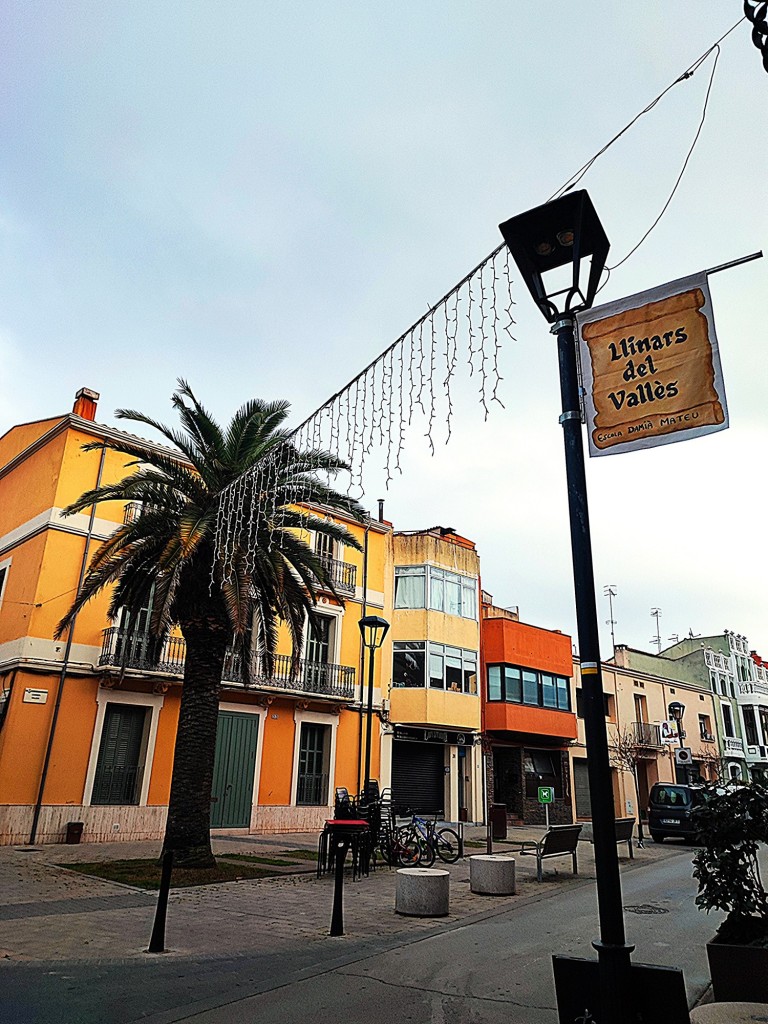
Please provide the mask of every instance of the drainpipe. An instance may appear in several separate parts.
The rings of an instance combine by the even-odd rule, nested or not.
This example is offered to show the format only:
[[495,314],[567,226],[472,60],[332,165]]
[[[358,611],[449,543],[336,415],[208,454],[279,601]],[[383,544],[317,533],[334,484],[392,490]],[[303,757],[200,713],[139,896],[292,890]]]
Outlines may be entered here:
[[[358,760],[357,783],[357,793],[361,793],[361,772],[362,750],[363,718],[363,703],[364,665],[365,650],[361,638],[360,661],[360,693],[359,697],[360,709],[358,731]],[[364,532],[363,571],[362,606],[361,619],[367,615],[367,588],[368,566],[368,551],[370,522],[370,518],[366,524]]]
[[[39,820],[58,718],[73,640],[77,616],[75,614],[69,627],[56,698],[36,803],[34,810],[29,845],[35,845]],[[96,504],[94,503],[91,509],[76,594],[79,594],[86,572],[90,542],[92,538],[96,514]],[[102,444],[96,483],[96,489],[100,488],[107,446]]]

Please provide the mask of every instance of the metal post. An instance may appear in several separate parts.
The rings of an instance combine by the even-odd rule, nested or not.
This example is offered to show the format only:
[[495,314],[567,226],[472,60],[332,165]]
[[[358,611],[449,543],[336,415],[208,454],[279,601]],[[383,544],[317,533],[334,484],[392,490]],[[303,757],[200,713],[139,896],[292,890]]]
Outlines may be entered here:
[[[686,785],[690,783],[690,774],[688,766],[675,763],[675,774],[677,783]],[[676,720],[676,724],[679,746],[680,750],[684,748],[684,742],[682,724],[682,714]]]
[[374,662],[375,648],[371,646],[369,661],[368,695],[367,706],[366,739],[365,772],[365,777],[363,792],[365,800],[368,803],[369,795],[371,756],[371,748],[373,705],[374,673]]
[[334,891],[332,915],[329,935],[335,937],[344,935],[343,920],[343,890],[345,861],[350,840],[347,838],[342,839],[334,839],[335,853],[335,868]]
[[165,934],[168,900],[172,873],[173,859],[173,850],[168,850],[163,854],[162,863],[161,878],[157,904],[152,932],[147,952],[154,953],[165,952]]
[[597,610],[596,605],[575,345],[574,318],[565,314],[552,326],[552,333],[557,335],[562,411],[560,419],[563,429],[575,595],[590,789],[600,930],[600,939],[592,943],[598,954],[602,1011],[599,1024],[624,1024],[632,1002],[630,986],[630,954],[634,946],[626,945],[617,846],[615,840],[615,818],[600,663]]
[[642,809],[640,805],[640,791],[637,765],[636,762],[633,766],[633,770],[635,785],[635,791],[638,808],[638,840],[637,844],[638,848],[643,849],[644,847],[644,837],[642,817]]

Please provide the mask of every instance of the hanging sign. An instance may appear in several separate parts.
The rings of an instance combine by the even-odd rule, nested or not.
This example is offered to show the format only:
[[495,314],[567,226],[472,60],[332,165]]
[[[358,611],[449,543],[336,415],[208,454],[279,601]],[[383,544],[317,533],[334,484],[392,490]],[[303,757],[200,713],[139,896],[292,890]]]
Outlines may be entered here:
[[728,428],[728,414],[713,315],[706,273],[700,273],[578,314],[579,345],[590,456],[618,453],[680,441]]

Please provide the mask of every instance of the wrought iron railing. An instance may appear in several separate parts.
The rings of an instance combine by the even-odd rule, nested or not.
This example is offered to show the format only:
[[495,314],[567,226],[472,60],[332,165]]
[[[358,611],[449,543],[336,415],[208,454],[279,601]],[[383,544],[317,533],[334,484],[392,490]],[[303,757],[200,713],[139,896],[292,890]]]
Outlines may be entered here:
[[108,805],[138,805],[140,788],[143,775],[143,765],[120,766],[116,765],[99,765],[96,770],[91,800],[91,804]]
[[[173,636],[160,639],[110,626],[103,631],[103,642],[99,664],[104,667],[132,669],[183,676],[186,648],[184,638]],[[268,675],[257,666],[251,671],[250,685],[274,687],[295,692],[310,693],[347,700],[354,699],[355,683],[355,667],[329,663],[322,663],[299,659],[294,673],[292,658],[286,655],[277,655],[274,660],[273,671]],[[230,684],[243,684],[240,655],[228,650],[221,679]]]
[[297,780],[297,794],[296,799],[297,805],[306,805],[321,806],[328,803],[328,774],[299,774]]
[[662,747],[660,732],[660,727],[656,724],[644,722],[632,722],[634,740],[638,746],[657,747]]
[[356,566],[326,555],[320,555],[319,560],[323,565],[327,576],[339,592],[354,594],[356,581]]

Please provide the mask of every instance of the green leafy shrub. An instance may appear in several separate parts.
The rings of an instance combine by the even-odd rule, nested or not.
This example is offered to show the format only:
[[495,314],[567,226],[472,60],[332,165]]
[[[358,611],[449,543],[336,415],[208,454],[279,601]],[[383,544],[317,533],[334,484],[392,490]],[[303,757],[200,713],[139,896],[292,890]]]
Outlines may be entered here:
[[708,784],[705,788],[706,801],[693,811],[701,846],[694,858],[693,876],[698,880],[697,906],[705,911],[720,910],[728,914],[717,933],[717,941],[738,944],[750,943],[768,945],[768,898],[761,879],[757,857],[759,844],[768,841],[768,786],[762,782],[754,782],[748,786]]

